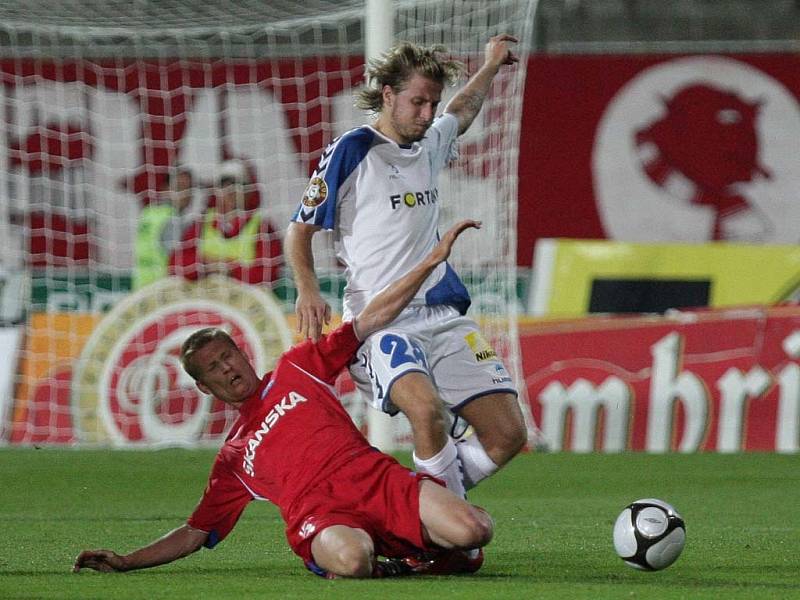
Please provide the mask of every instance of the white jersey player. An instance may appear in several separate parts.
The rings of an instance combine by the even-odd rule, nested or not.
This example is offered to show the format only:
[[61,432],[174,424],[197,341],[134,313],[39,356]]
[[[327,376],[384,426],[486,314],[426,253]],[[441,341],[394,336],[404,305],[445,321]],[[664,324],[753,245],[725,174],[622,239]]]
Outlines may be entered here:
[[[458,128],[458,121],[453,115],[447,114],[435,121],[424,139],[407,147],[401,146],[372,127],[364,126],[350,131],[333,142],[323,155],[293,220],[334,231],[337,255],[347,268],[343,320],[350,320],[378,293],[398,276],[407,272],[434,247],[438,240],[437,226],[439,213],[437,175],[451,155]],[[453,304],[464,313],[470,301],[467,291],[450,266],[442,263],[424,285],[411,305]]]
[[[507,47],[516,38],[501,34],[488,41],[484,65],[449,102],[442,116],[434,120],[444,84],[457,76],[461,64],[441,58],[442,48],[421,48],[408,43],[400,44],[369,66],[368,77],[374,85],[359,92],[358,105],[379,113],[375,124],[354,129],[334,141],[323,154],[290,225],[286,245],[298,289],[298,327],[303,335],[317,339],[331,312],[320,295],[311,248],[312,235],[322,227],[334,231],[337,254],[347,268],[343,318],[349,319],[393,280],[409,271],[436,244],[439,210],[438,173],[454,155],[455,138],[465,132],[478,113],[497,70],[518,60]],[[365,340],[350,371],[354,380],[376,408],[393,415],[400,409],[410,421],[414,438],[414,459],[417,469],[443,479],[459,495],[511,459],[526,442],[526,430],[511,378],[489,344],[483,339],[475,322],[465,317],[470,302],[467,290],[451,267],[444,263],[432,273],[410,305],[392,324]],[[476,434],[456,444],[447,434],[441,403],[455,415],[462,416],[473,428]]]

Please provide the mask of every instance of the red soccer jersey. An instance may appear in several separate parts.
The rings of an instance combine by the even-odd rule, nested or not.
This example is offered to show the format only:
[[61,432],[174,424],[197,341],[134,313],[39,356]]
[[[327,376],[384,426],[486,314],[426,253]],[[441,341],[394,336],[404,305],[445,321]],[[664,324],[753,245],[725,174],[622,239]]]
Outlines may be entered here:
[[210,533],[206,546],[212,547],[228,535],[248,503],[253,499],[267,499],[278,506],[285,521],[293,502],[318,482],[327,479],[358,456],[375,451],[356,427],[336,396],[332,386],[338,374],[352,359],[360,343],[355,334],[351,323],[346,323],[315,343],[307,341],[292,348],[282,355],[273,371],[265,376],[259,390],[242,404],[239,416],[217,456],[203,497],[188,521],[188,525]]

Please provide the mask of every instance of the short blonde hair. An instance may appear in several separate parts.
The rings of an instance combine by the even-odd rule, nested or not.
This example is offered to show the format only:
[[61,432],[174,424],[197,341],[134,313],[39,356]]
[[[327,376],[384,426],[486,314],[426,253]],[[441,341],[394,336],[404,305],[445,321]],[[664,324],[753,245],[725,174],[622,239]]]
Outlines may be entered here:
[[442,84],[454,84],[466,71],[465,65],[459,61],[440,56],[448,51],[443,45],[436,45],[429,47],[419,46],[409,42],[401,42],[376,59],[370,61],[365,74],[367,85],[357,93],[355,103],[358,108],[377,113],[383,109],[383,88],[388,84],[395,93],[402,92],[413,75],[418,74]]

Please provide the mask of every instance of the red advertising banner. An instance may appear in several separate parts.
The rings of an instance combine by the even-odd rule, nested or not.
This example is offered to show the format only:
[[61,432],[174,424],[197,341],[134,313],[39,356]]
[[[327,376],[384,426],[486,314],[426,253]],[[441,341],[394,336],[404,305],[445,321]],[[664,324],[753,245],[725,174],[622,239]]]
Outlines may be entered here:
[[520,149],[519,264],[530,265],[535,239],[547,237],[609,239],[632,242],[703,242],[716,240],[779,244],[799,242],[800,205],[796,192],[800,179],[800,58],[796,54],[764,54],[717,55],[535,56],[530,60]]
[[800,310],[796,306],[779,308],[685,313],[676,318],[659,317],[588,320],[530,326],[521,337],[522,357],[528,396],[536,422],[552,450],[594,451],[644,450],[649,452],[740,451],[797,452],[800,448]]
[[[536,238],[585,238],[640,242],[701,242],[717,240],[779,244],[799,242],[800,205],[796,193],[800,179],[800,58],[795,54],[768,53],[725,55],[534,55],[529,61],[520,140],[518,264],[530,265]],[[0,60],[1,95],[10,108],[5,117],[8,133],[0,154],[11,172],[55,181],[92,181],[105,195],[97,199],[99,215],[116,214],[134,195],[146,203],[163,185],[169,166],[181,163],[206,174],[218,160],[234,156],[252,159],[256,181],[270,186],[270,205],[289,191],[273,189],[275,183],[298,180],[302,186],[326,143],[355,117],[350,90],[363,79],[363,59],[354,55],[345,59],[311,57],[298,61],[162,61]],[[30,243],[80,262],[89,257],[89,223],[73,216],[69,222],[59,213],[45,218],[32,213],[30,226],[61,232],[51,241],[35,238]],[[463,144],[460,168],[467,168],[470,144]],[[56,247],[68,236],[69,248]]]

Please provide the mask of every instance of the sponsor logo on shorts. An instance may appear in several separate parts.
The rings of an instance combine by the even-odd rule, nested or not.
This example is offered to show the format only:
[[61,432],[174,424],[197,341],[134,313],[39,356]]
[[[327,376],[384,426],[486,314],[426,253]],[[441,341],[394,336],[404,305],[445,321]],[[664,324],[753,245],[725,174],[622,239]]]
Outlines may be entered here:
[[496,384],[511,383],[512,379],[508,373],[503,366],[503,365],[499,363],[495,365],[495,373],[492,378],[492,382]]
[[465,340],[474,354],[477,361],[480,362],[488,360],[497,359],[497,355],[495,351],[478,330],[465,335]]
[[492,348],[479,352],[475,353],[476,358],[479,362],[482,361],[497,358],[496,352]]

